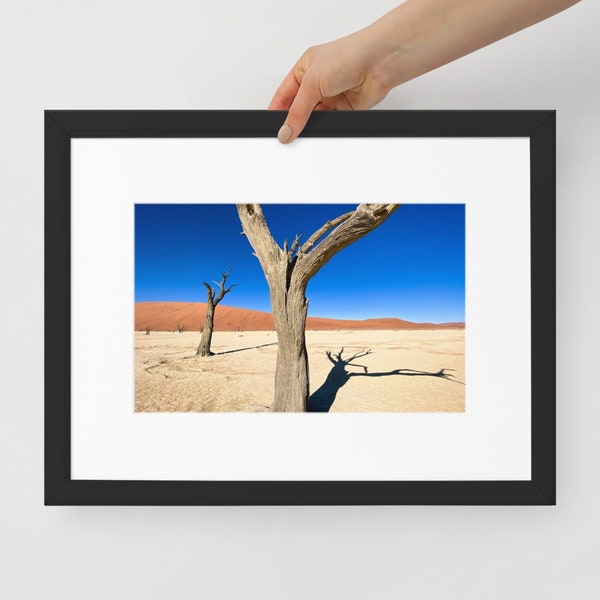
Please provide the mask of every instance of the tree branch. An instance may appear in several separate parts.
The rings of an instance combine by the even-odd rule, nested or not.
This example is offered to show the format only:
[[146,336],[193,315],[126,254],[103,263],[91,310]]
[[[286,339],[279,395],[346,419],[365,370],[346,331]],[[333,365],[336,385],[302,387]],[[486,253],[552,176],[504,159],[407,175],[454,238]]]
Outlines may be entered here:
[[209,303],[213,301],[214,297],[214,291],[211,285],[208,283],[204,281],[203,283],[206,287],[208,292],[208,301]]
[[230,267],[226,272],[222,274],[222,279],[218,284],[220,290],[218,296],[214,300],[214,305],[216,306],[230,290],[238,284],[233,284],[226,288],[225,289],[225,284],[228,277],[233,267]]
[[295,252],[300,249],[300,239],[302,236],[302,234],[297,234],[288,252],[288,262],[292,262],[293,261]]
[[266,221],[260,204],[236,204],[238,213],[244,232],[250,243],[254,251],[255,256],[257,257],[266,276],[269,277],[272,271],[281,255],[282,251],[273,238]]
[[[314,243],[330,230],[329,235],[325,238],[307,254],[300,254],[294,272],[298,285],[306,286],[310,280],[328,260],[340,251],[364,236],[385,221],[399,206],[398,204],[360,204],[353,213],[348,213],[330,221],[314,233],[304,245],[303,250],[310,242]],[[337,221],[337,227],[331,231]]]
[[208,293],[208,303],[216,306],[223,298],[232,288],[237,286],[237,284],[233,284],[226,288],[225,289],[225,284],[228,277],[233,267],[230,267],[226,272],[222,274],[222,278],[220,282],[213,281],[219,288],[219,293],[215,298],[215,291],[212,286],[208,283],[204,281],[203,283],[207,289]]
[[309,252],[313,246],[317,243],[322,236],[342,222],[350,218],[354,213],[354,211],[344,214],[332,220],[326,222],[322,227],[312,234],[302,246],[300,252],[305,254]]

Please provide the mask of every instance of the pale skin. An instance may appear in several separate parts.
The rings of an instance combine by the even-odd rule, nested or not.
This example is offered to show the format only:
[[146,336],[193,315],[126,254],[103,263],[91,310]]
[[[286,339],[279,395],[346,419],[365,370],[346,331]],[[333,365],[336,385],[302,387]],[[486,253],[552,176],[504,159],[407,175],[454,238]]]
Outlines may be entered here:
[[365,28],[335,41],[312,47],[305,51],[279,86],[269,106],[270,110],[287,110],[288,114],[278,134],[279,142],[290,143],[302,132],[313,110],[366,110],[379,103],[394,87],[550,17],[575,4],[578,0],[408,0]]

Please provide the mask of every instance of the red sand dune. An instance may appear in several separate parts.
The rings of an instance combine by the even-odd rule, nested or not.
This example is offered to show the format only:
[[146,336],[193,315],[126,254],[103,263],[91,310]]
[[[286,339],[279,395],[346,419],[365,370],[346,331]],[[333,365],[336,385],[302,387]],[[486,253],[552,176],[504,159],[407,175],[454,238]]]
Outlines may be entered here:
[[[175,331],[178,325],[184,325],[186,331],[199,331],[205,317],[206,303],[162,302],[137,302],[135,306],[135,330],[144,330],[148,327],[155,331]],[[437,324],[427,323],[415,323],[394,318],[369,319],[365,320],[340,320],[315,317],[307,317],[307,330],[333,330],[348,329],[352,330],[363,329],[367,330],[424,329],[462,329],[466,325],[462,322]],[[215,312],[214,325],[215,331],[265,331],[274,330],[273,318],[270,313],[218,305]]]

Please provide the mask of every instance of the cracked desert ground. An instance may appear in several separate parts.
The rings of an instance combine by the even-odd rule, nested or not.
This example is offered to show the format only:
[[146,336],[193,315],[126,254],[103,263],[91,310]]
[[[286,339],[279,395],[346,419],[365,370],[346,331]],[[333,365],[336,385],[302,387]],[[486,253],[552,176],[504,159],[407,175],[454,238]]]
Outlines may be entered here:
[[[310,373],[311,412],[463,412],[465,408],[465,329],[417,330],[306,331]],[[135,411],[140,412],[268,412],[272,401],[277,344],[276,333],[271,331],[214,332],[212,346],[215,356],[202,358],[194,355],[201,336],[198,332],[152,332],[148,335],[141,331],[135,331]]]

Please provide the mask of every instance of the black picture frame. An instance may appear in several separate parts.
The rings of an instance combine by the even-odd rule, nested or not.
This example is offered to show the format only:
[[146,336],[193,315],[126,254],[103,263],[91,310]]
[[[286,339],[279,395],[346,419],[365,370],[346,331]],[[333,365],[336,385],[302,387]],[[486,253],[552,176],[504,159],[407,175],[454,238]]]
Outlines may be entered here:
[[172,481],[72,480],[71,475],[71,405],[70,214],[71,140],[75,138],[217,137],[222,138],[275,137],[285,114],[273,111],[51,111],[45,112],[45,505],[458,505],[555,505],[555,347],[555,132],[555,111],[386,111],[315,113],[302,135],[309,137],[527,137],[530,143],[531,288],[531,481]]

